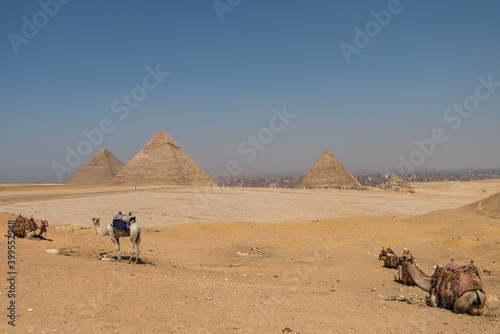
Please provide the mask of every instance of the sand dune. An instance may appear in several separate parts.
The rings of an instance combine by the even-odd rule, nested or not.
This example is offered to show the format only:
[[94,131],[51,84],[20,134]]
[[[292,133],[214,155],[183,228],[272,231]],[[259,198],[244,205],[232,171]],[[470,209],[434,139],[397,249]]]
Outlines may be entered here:
[[488,216],[494,218],[500,218],[500,193],[494,195],[486,198],[477,202],[471,204],[466,207],[467,209],[471,209],[480,214]]

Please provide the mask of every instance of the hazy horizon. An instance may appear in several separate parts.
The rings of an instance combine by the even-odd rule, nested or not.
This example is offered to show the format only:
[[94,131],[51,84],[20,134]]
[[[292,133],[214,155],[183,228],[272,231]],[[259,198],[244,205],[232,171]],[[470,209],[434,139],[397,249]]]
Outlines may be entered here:
[[104,147],[124,163],[132,159],[159,130],[164,129],[208,174],[229,173],[228,162],[236,162],[242,171],[233,176],[274,174],[281,175],[304,175],[327,148],[354,174],[362,170],[377,172],[399,169],[500,169],[500,70],[500,44],[495,42],[500,31],[499,2],[409,1],[359,1],[355,3],[264,1],[173,1],[169,2],[85,1],[42,0],[4,3],[0,12],[2,76],[0,82],[4,94],[0,102],[0,183],[56,183],[64,180]]

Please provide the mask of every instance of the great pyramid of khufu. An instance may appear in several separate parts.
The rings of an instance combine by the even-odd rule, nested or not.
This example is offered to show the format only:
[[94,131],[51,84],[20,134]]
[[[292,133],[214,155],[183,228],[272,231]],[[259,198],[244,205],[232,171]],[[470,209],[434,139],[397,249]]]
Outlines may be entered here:
[[302,179],[296,187],[297,188],[302,188],[345,189],[354,189],[358,190],[363,188],[359,183],[342,164],[329,150],[326,150],[309,171]]
[[113,183],[134,185],[138,184],[153,185],[184,185],[207,186],[216,186],[217,184],[193,159],[182,150],[176,141],[163,130],[160,130],[144,147],[121,171],[113,180]]
[[123,168],[124,164],[106,149],[102,149],[90,159],[64,183],[67,184],[91,185],[95,184],[110,184],[112,180]]

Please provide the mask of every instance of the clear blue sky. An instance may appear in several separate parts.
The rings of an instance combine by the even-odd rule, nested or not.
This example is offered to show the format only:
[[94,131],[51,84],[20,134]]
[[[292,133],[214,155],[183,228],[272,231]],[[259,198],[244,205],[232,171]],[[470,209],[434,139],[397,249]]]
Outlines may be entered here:
[[[0,102],[0,182],[59,182],[53,163],[66,166],[67,147],[76,150],[78,144],[87,139],[81,132],[98,128],[102,119],[109,119],[113,129],[90,147],[74,171],[101,148],[106,148],[126,164],[158,130],[164,129],[208,172],[224,171],[228,161],[235,160],[241,168],[241,175],[256,173],[305,173],[326,149],[330,149],[353,173],[359,170],[380,171],[397,168],[401,157],[407,160],[418,147],[414,140],[430,140],[433,129],[441,128],[447,140],[427,147],[431,154],[413,153],[413,162],[419,160],[417,168],[500,168],[500,87],[481,88],[478,76],[500,83],[500,3],[496,1],[350,1],[220,0],[217,13],[212,0],[142,1],[70,1],[55,8],[55,0],[43,0],[46,10],[36,1],[5,1],[0,4],[0,88],[2,95]],[[154,79],[148,76],[146,83],[152,90],[145,90],[143,81],[148,67],[169,73],[153,89]],[[475,109],[466,118],[454,111],[447,114],[445,110],[466,101]],[[283,112],[297,116],[283,127],[278,119],[271,128],[276,109]],[[133,109],[119,99],[133,91],[139,100]],[[359,46],[348,62],[340,44],[355,47]],[[369,44],[356,32],[355,26],[365,33],[370,29]],[[258,148],[249,143],[248,136],[256,136]],[[381,23],[376,23],[372,10],[380,14]],[[62,179],[68,178],[72,173],[63,172]],[[477,89],[483,100],[475,97]]]

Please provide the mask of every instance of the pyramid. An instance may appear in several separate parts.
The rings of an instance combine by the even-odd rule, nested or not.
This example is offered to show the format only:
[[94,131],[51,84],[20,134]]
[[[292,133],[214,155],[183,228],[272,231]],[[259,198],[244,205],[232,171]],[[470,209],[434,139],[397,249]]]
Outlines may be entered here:
[[309,171],[302,179],[296,187],[297,188],[324,188],[328,189],[332,188],[343,189],[363,189],[359,183],[342,164],[329,150],[326,150]]
[[144,147],[121,171],[112,181],[116,184],[129,184],[133,185],[137,184],[154,185],[184,185],[207,186],[216,186],[217,184],[190,156],[186,154],[174,139],[167,134],[164,130],[160,130]]
[[125,165],[106,149],[102,149],[90,159],[64,183],[67,184],[90,185],[95,184],[110,184],[112,180]]

